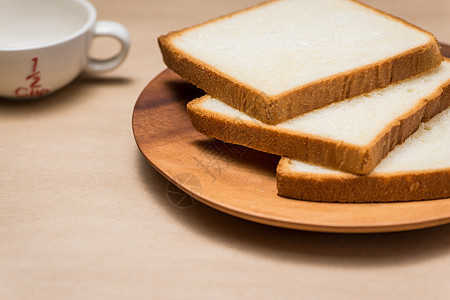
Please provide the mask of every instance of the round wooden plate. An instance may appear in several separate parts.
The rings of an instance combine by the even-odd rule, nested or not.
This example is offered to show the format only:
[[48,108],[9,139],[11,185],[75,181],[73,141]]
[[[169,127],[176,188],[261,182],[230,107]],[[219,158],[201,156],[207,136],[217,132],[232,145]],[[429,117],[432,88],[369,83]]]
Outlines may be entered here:
[[[207,138],[192,127],[185,109],[186,102],[204,94],[169,70],[165,70],[147,85],[139,97],[134,108],[132,125],[135,138],[140,150],[154,168],[182,190],[201,202],[226,213],[249,220],[265,224],[295,229],[329,232],[364,233],[369,232],[385,232],[417,229],[450,223],[450,199],[396,203],[345,204],[333,203],[324,203],[287,199],[277,195],[275,169],[280,157]],[[444,54],[450,55],[449,47],[443,46]]]

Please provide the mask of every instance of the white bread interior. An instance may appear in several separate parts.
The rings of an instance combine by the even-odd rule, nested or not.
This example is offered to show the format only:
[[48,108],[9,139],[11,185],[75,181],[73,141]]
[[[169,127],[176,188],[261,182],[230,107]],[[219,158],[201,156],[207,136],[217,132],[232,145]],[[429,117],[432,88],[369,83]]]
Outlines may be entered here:
[[419,128],[421,121],[427,121],[450,106],[450,60],[445,60],[438,68],[429,72],[355,98],[345,100],[291,119],[277,125],[268,125],[235,109],[219,100],[206,95],[193,100],[187,104],[187,110],[191,121],[195,129],[209,137],[216,138],[225,142],[242,145],[257,150],[291,158],[345,172],[362,175],[370,173],[390,151],[403,142]]
[[417,131],[401,145],[394,149],[369,175],[359,176],[333,170],[282,157],[277,167],[277,189],[280,196],[306,200],[328,202],[352,202],[356,203],[371,202],[386,202],[413,201],[450,198],[450,107],[426,123],[423,123]]
[[316,80],[368,65],[404,52],[427,43],[432,37],[425,32],[353,1],[341,0],[316,0],[312,1],[284,0],[271,3],[202,25],[194,27],[172,37],[172,42],[174,46],[241,83],[248,85],[268,95],[277,95]]
[[[419,129],[402,144],[398,146],[388,154],[370,174],[370,176],[422,171],[430,171],[444,169],[450,169],[450,109],[446,109],[429,121],[420,125]],[[321,175],[330,174],[342,176],[346,176],[346,173],[306,163],[296,160],[290,160],[290,166],[291,170],[300,176],[307,173],[312,174],[319,174]]]
[[398,118],[417,108],[420,103],[434,94],[437,89],[450,82],[450,61],[444,61],[441,66],[427,73],[363,95],[331,104],[323,108],[318,109],[276,125],[267,125],[229,106],[216,98],[207,98],[200,104],[203,109],[237,120],[245,120],[263,126],[268,126],[282,130],[287,130],[304,135],[309,135],[336,141],[336,143],[344,143],[359,146],[369,146],[385,128],[394,124]]

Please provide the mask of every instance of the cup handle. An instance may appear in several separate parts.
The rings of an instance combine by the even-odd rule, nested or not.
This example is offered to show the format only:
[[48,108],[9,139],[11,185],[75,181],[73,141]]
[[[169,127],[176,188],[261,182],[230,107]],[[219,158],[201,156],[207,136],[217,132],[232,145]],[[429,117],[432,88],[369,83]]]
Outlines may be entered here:
[[121,48],[120,52],[116,55],[108,59],[101,60],[97,59],[89,58],[87,63],[86,70],[92,72],[101,72],[110,70],[115,68],[122,63],[126,56],[128,52],[130,43],[130,39],[128,31],[124,26],[116,22],[112,21],[97,21],[94,27],[92,32],[95,37],[103,36],[112,37],[118,40],[121,44]]

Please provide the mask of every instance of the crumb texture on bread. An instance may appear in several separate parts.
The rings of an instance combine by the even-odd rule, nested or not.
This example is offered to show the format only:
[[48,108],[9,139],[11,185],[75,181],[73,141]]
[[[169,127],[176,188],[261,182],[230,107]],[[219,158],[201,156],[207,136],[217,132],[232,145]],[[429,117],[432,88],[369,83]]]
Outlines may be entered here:
[[267,2],[255,7],[160,37],[159,42],[165,63],[177,73],[209,94],[267,124],[276,124],[293,117],[349,97],[353,97],[435,68],[441,63],[442,57],[434,36],[403,21],[351,0],[281,0]]
[[[446,168],[450,168],[450,109],[446,109],[428,122],[421,123],[419,129],[402,144],[398,146],[384,159],[380,163],[371,173],[371,175],[382,174],[388,174],[417,171],[426,171]],[[296,160],[291,160],[291,169],[296,172],[337,175],[342,176],[342,172],[325,168],[320,166],[309,164]]]
[[351,1],[333,0],[318,0],[310,1],[284,0],[261,6],[255,9],[210,23],[205,26],[199,26],[173,37],[172,41],[175,46],[211,66],[241,82],[260,90],[267,95],[276,95],[313,81],[367,65],[423,45],[429,42],[431,35]]
[[291,159],[283,158],[277,168],[277,179],[278,193],[283,196],[299,199],[332,202],[382,202],[436,199],[450,197],[450,107],[426,123],[422,123],[416,133],[395,149],[369,174],[365,176],[358,176],[333,170]]
[[319,135],[326,138],[335,139],[347,143],[360,146],[367,146],[388,126],[394,121],[409,111],[416,108],[419,103],[433,97],[437,90],[445,83],[450,81],[450,62],[444,62],[441,67],[421,76],[406,80],[372,92],[343,101],[333,103],[321,109],[316,110],[284,122],[277,125],[283,128],[300,131],[313,135]]
[[421,121],[429,119],[450,105],[450,62],[445,61],[440,67],[425,74],[364,95],[336,103],[276,125],[268,125],[257,120],[208,95],[190,102],[187,107],[192,123],[197,130],[206,135],[226,142],[243,145],[255,149],[357,174],[367,174],[397,145],[401,143],[417,129]]

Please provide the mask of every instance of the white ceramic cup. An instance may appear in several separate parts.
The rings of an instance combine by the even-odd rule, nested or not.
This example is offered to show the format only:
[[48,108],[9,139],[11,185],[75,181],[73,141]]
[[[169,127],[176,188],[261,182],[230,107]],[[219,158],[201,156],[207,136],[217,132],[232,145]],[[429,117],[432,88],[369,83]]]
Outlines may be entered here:
[[[0,0],[0,97],[19,99],[26,99],[40,97],[53,92],[65,86],[78,76],[83,70],[92,71],[106,71],[117,67],[126,57],[129,47],[129,34],[125,27],[114,21],[96,21],[97,14],[93,5],[86,0]],[[114,57],[103,60],[89,58],[89,49],[93,38],[98,36],[108,36],[117,39],[121,45],[120,51]]]

